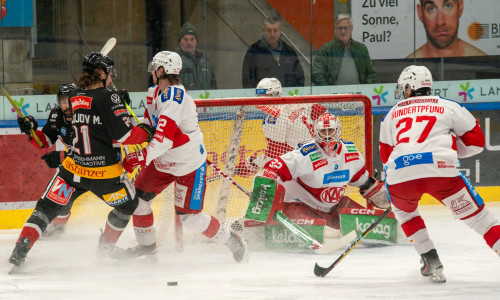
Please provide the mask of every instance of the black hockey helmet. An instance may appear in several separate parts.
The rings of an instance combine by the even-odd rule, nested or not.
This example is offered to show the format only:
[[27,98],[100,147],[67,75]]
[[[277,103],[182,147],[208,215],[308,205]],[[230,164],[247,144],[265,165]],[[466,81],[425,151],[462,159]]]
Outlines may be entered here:
[[100,68],[108,75],[112,73],[115,78],[117,76],[116,71],[114,68],[114,63],[112,59],[106,55],[99,52],[92,52],[84,57],[82,61],[82,72],[84,73],[93,74],[94,70]]
[[60,101],[62,97],[68,97],[70,93],[76,89],[76,85],[73,83],[69,83],[71,84],[64,84],[59,87],[57,94],[57,99],[58,103]]

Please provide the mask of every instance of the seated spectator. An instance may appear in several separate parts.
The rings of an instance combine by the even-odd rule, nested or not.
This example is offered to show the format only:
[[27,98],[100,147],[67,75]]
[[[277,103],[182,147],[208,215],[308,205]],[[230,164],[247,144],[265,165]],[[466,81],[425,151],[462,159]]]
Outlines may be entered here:
[[335,23],[335,38],[321,47],[314,61],[312,69],[312,80],[314,84],[318,86],[331,85],[347,85],[358,84],[375,83],[376,77],[376,73],[367,48],[363,43],[355,41],[351,37],[353,29],[352,20],[349,14],[339,14]]
[[217,89],[216,80],[208,59],[201,52],[196,50],[196,48],[198,41],[198,33],[195,27],[189,23],[185,23],[181,28],[179,32],[179,48],[176,52],[181,56],[182,62],[182,69],[180,73],[181,80],[184,86],[188,90],[194,90]]
[[249,47],[245,55],[242,68],[242,84],[243,88],[255,88],[261,79],[266,78],[276,78],[281,82],[283,87],[289,87],[304,86],[304,73],[301,65],[295,50],[280,38],[282,33],[279,20],[275,17],[270,17],[265,20],[262,28],[262,35],[260,39]]

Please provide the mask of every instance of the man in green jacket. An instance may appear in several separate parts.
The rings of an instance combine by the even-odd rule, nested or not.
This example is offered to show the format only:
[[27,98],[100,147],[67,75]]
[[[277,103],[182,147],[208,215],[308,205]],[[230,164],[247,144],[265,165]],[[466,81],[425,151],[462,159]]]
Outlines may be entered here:
[[352,20],[349,14],[339,14],[335,23],[335,39],[323,45],[319,51],[314,61],[312,71],[312,80],[314,84],[318,86],[329,85],[347,85],[358,84],[375,83],[376,77],[376,72],[366,46],[360,42],[354,41],[351,37],[353,29]]
[[196,50],[198,39],[198,33],[195,27],[189,23],[184,23],[179,32],[179,48],[176,52],[181,56],[182,62],[182,69],[180,73],[181,80],[186,90],[208,90],[217,89],[216,80],[208,59],[201,52]]

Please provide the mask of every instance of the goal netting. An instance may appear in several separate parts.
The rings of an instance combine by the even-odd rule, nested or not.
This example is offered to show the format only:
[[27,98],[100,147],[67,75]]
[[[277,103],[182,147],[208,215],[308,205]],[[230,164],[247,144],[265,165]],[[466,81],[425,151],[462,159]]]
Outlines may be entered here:
[[[320,96],[306,96],[218,99],[196,100],[200,128],[203,132],[205,145],[210,162],[247,191],[251,190],[253,176],[263,164],[272,158],[294,149],[300,143],[312,140],[314,135],[312,128],[315,119],[322,113],[327,111],[337,116],[342,124],[342,139],[354,143],[365,159],[370,173],[372,169],[372,129],[371,106],[369,99],[363,95],[322,95]],[[218,218],[221,223],[233,230],[241,232],[243,228],[243,220],[249,201],[247,194],[227,180],[207,163],[207,184],[203,211]],[[176,223],[173,201],[173,186],[170,186],[153,201],[161,202],[159,209],[156,213],[156,223],[159,244],[172,247],[182,242],[179,222]],[[345,194],[361,204],[366,205],[357,188],[347,187]],[[185,229],[184,236],[190,235]]]

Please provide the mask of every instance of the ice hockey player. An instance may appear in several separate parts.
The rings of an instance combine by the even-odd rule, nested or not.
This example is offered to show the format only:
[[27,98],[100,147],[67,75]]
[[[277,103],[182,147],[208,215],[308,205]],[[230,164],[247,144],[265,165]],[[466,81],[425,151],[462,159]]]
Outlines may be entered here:
[[139,196],[139,206],[134,214],[133,221],[136,238],[139,244],[127,250],[130,256],[139,256],[152,252],[156,247],[156,234],[153,225],[153,214],[151,208],[151,202],[153,198],[171,184],[175,182],[175,210],[183,225],[190,230],[201,233],[215,242],[226,245],[232,252],[234,259],[238,262],[245,262],[248,257],[246,240],[232,232],[224,226],[215,218],[202,211],[205,196],[207,166],[206,162],[207,154],[203,140],[203,135],[198,125],[196,108],[193,100],[183,87],[179,74],[182,68],[182,62],[180,57],[177,53],[168,51],[161,51],[154,56],[147,70],[152,74],[155,85],[148,90],[147,97],[147,106],[145,114],[145,123],[156,128],[156,133],[145,149],[127,155],[123,163],[124,168],[130,172],[138,166],[143,166],[135,182],[136,189]]
[[[314,124],[315,138],[305,143],[297,149],[270,160],[255,177],[253,192],[269,196],[273,202],[280,197],[275,194],[284,192],[284,202],[281,207],[277,205],[273,206],[270,215],[276,210],[280,210],[291,219],[313,218],[326,220],[327,226],[336,229],[340,229],[339,208],[365,208],[348,197],[343,196],[347,185],[355,186],[360,188],[360,193],[373,205],[380,208],[386,208],[390,206],[384,184],[369,175],[363,158],[353,143],[341,140],[341,125],[340,120],[330,113],[323,113]],[[261,192],[269,186],[276,186],[276,191]],[[261,182],[270,182],[271,179],[272,184],[262,185]],[[270,201],[266,197],[264,201]]]
[[445,282],[443,267],[425,224],[418,211],[418,203],[424,193],[431,195],[448,208],[455,218],[459,219],[483,237],[487,245],[500,255],[500,224],[493,214],[486,208],[484,202],[467,178],[458,171],[459,158],[465,158],[480,153],[483,149],[485,141],[482,131],[473,115],[465,108],[453,101],[431,95],[432,75],[426,67],[412,65],[403,70],[398,80],[398,87],[404,98],[391,109],[382,121],[379,144],[381,157],[386,173],[387,188],[391,199],[394,213],[404,232],[422,259],[421,274],[436,282]]
[[[70,84],[64,84],[59,87],[57,94],[57,101],[58,105],[51,110],[46,123],[41,130],[37,130],[38,124],[36,120],[33,116],[29,115],[23,118],[18,118],[18,122],[21,132],[29,136],[31,142],[37,149],[42,149],[31,135],[31,129],[35,130],[36,134],[42,142],[44,149],[50,148],[59,139],[68,151],[52,151],[40,157],[45,161],[49,168],[58,168],[61,163],[67,154],[71,152],[72,138],[72,120],[73,116],[70,108],[69,101],[70,93],[76,89],[76,85],[72,83]],[[60,235],[65,229],[70,216],[71,205],[67,205],[68,212],[61,212],[62,215],[55,218],[48,226],[42,235],[47,237]]]
[[[268,115],[264,119],[262,127],[266,141],[266,149],[262,152],[259,151],[248,157],[247,162],[248,176],[253,175],[259,169],[272,159],[292,150],[296,149],[299,144],[315,138],[314,123],[322,114],[326,112],[326,108],[318,104],[291,104],[286,106],[276,106],[272,105],[260,106],[256,106]],[[277,97],[281,97],[282,86],[278,79],[274,78],[264,78],[258,84],[256,90],[257,96]],[[243,176],[245,172],[241,170],[237,173]]]
[[123,258],[123,251],[115,245],[138,205],[135,189],[122,169],[120,162],[120,148],[115,144],[138,144],[149,140],[155,132],[146,125],[132,126],[124,105],[118,94],[105,88],[112,82],[112,76],[116,73],[112,59],[98,52],[92,52],[82,60],[82,73],[77,81],[81,88],[74,90],[70,99],[73,116],[72,124],[75,134],[72,145],[73,154],[66,157],[49,183],[44,193],[23,228],[9,261],[16,267],[24,262],[27,254],[51,221],[63,212],[67,212],[66,207],[72,205],[73,201],[85,192],[90,191],[113,208],[108,215],[104,231],[99,238],[98,253],[100,257]]

